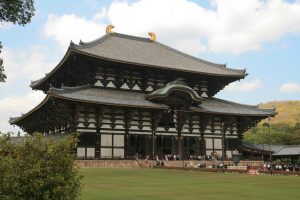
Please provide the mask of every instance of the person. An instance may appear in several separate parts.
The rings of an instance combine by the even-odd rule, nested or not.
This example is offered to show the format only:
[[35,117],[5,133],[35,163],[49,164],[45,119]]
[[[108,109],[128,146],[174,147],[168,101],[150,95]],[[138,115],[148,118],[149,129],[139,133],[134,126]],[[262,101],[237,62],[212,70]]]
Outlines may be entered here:
[[158,155],[156,155],[156,165],[159,166],[160,165],[160,161],[159,160]]
[[135,159],[138,160],[138,153],[135,154]]

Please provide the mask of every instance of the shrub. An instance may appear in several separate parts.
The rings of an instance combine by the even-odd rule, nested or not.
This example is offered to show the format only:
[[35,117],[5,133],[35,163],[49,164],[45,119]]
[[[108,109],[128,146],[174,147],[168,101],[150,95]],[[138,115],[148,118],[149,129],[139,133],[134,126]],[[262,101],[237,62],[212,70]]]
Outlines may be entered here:
[[78,140],[72,136],[67,136],[63,138],[57,139],[53,137],[47,137],[40,134],[35,134],[32,136],[26,136],[20,141],[16,142],[8,135],[0,136],[0,199],[12,199],[16,200],[21,199],[41,199],[45,200],[52,199],[58,200],[62,199],[66,200],[71,199],[77,199],[80,191],[80,178],[78,174],[78,168],[74,166],[75,155],[72,153],[75,148]]

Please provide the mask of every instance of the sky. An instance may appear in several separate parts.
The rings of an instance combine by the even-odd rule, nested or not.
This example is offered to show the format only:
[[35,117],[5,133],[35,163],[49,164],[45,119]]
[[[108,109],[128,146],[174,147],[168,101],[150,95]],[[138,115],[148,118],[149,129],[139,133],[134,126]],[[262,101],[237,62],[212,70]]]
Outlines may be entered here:
[[4,61],[5,72],[8,78],[5,83],[0,83],[0,132],[19,131],[18,127],[14,127],[8,124],[9,117],[15,117],[27,112],[40,103],[45,96],[42,92],[32,90],[29,86],[31,81],[41,78],[55,67],[63,57],[71,40],[77,44],[80,39],[85,42],[98,38],[105,34],[105,28],[109,23],[115,26],[113,31],[126,34],[149,38],[147,32],[156,32],[157,41],[194,56],[216,63],[227,64],[227,67],[237,69],[246,69],[249,75],[243,80],[230,84],[217,94],[216,97],[240,103],[254,105],[264,102],[283,100],[300,100],[300,0],[270,0],[249,0],[245,1],[237,0],[141,0],[130,1],[118,0],[113,1],[103,0],[65,0],[55,1],[35,0],[36,13],[31,22],[24,27],[3,22],[0,26],[0,40],[4,46],[0,56]]

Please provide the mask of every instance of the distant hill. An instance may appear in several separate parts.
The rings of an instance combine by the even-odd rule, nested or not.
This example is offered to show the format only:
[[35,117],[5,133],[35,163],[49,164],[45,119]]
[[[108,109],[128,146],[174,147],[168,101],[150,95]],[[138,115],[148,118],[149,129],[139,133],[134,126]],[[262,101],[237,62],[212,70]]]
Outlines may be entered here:
[[[277,115],[271,119],[270,124],[271,143],[278,145],[300,145],[300,100],[298,101],[275,101],[264,103],[259,105],[260,108],[271,108],[275,107],[276,109]],[[268,126],[262,125],[268,120],[266,119],[260,122],[257,126],[248,130],[244,135],[244,141],[257,144],[267,144],[269,141],[269,131]]]
[[286,124],[292,126],[296,124],[298,122],[300,122],[300,100],[291,101],[287,100],[285,101],[273,101],[265,103],[260,104],[259,107],[262,108],[271,108],[275,107],[276,109],[277,115],[273,118],[271,119],[270,123],[273,124]]

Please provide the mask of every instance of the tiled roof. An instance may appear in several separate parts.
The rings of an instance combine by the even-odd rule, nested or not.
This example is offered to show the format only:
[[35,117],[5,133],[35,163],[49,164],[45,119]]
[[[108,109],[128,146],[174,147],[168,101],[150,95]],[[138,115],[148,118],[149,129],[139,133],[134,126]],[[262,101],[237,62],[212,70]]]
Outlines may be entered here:
[[245,77],[245,70],[239,70],[226,68],[226,65],[217,64],[210,62],[191,56],[155,41],[151,41],[150,39],[115,33],[109,33],[98,39],[88,43],[81,42],[80,45],[72,45],[74,49],[91,55],[112,60],[156,67],[191,72],[224,76]]
[[296,155],[300,155],[300,147],[299,145],[297,146],[285,146],[278,151],[273,154],[273,156],[283,156]]
[[250,149],[261,151],[269,152],[269,147],[270,147],[271,152],[273,152],[273,153],[278,151],[284,147],[281,145],[271,145],[269,146],[269,144],[255,144],[251,143],[243,142],[242,146],[245,148]]
[[[53,89],[48,93],[54,96],[71,100],[75,100],[87,102],[120,106],[144,107],[153,108],[169,108],[166,105],[152,102],[145,99],[145,94],[138,92],[124,91],[109,89],[91,88],[89,85],[84,87],[75,87],[73,88],[65,87],[62,89]],[[231,114],[236,115],[242,115],[267,116],[275,114],[274,110],[260,109],[256,106],[252,106],[240,104],[215,98],[205,98],[203,102],[197,107],[191,107],[190,109],[194,111],[209,113]]]
[[[168,109],[168,106],[160,103],[156,103],[149,101],[145,99],[145,94],[138,92],[126,91],[122,90],[106,89],[96,88],[86,85],[87,86],[71,87],[62,87],[62,89],[51,88],[43,102],[29,112],[17,118],[11,118],[10,123],[13,124],[21,119],[26,117],[39,108],[43,106],[43,104],[47,102],[50,97],[58,98],[67,100],[74,101],[104,105],[118,106],[129,107],[146,108],[155,109]],[[266,110],[260,109],[255,106],[251,106],[239,104],[214,98],[202,98],[205,100],[197,107],[190,107],[190,110],[193,111],[203,113],[226,114],[230,115],[263,116],[265,117],[274,115],[275,114],[274,110]]]
[[109,105],[121,106],[138,107],[155,108],[160,109],[164,109],[168,108],[166,105],[154,103],[146,100],[143,93],[125,91],[105,89],[93,88],[88,87],[86,88],[83,87],[73,88],[64,87],[64,89],[53,89],[49,91],[49,95],[57,97],[72,100],[76,100],[80,101],[100,104]]
[[209,62],[189,55],[174,49],[158,42],[150,40],[150,39],[116,33],[109,33],[91,42],[86,43],[80,42],[78,46],[72,42],[67,52],[59,64],[49,73],[39,80],[33,81],[30,86],[34,88],[38,86],[56,71],[65,61],[71,52],[75,52],[98,58],[117,62],[133,64],[139,66],[143,66],[173,70],[202,74],[218,76],[234,77],[238,79],[244,78],[247,75],[245,69],[241,70],[226,68],[226,65]]
[[196,107],[192,107],[191,110],[201,112],[219,113],[222,114],[240,115],[259,116],[274,116],[275,114],[275,110],[271,109],[261,109],[256,106],[252,106],[241,104],[236,103],[228,101],[215,98],[204,99],[203,103]]

